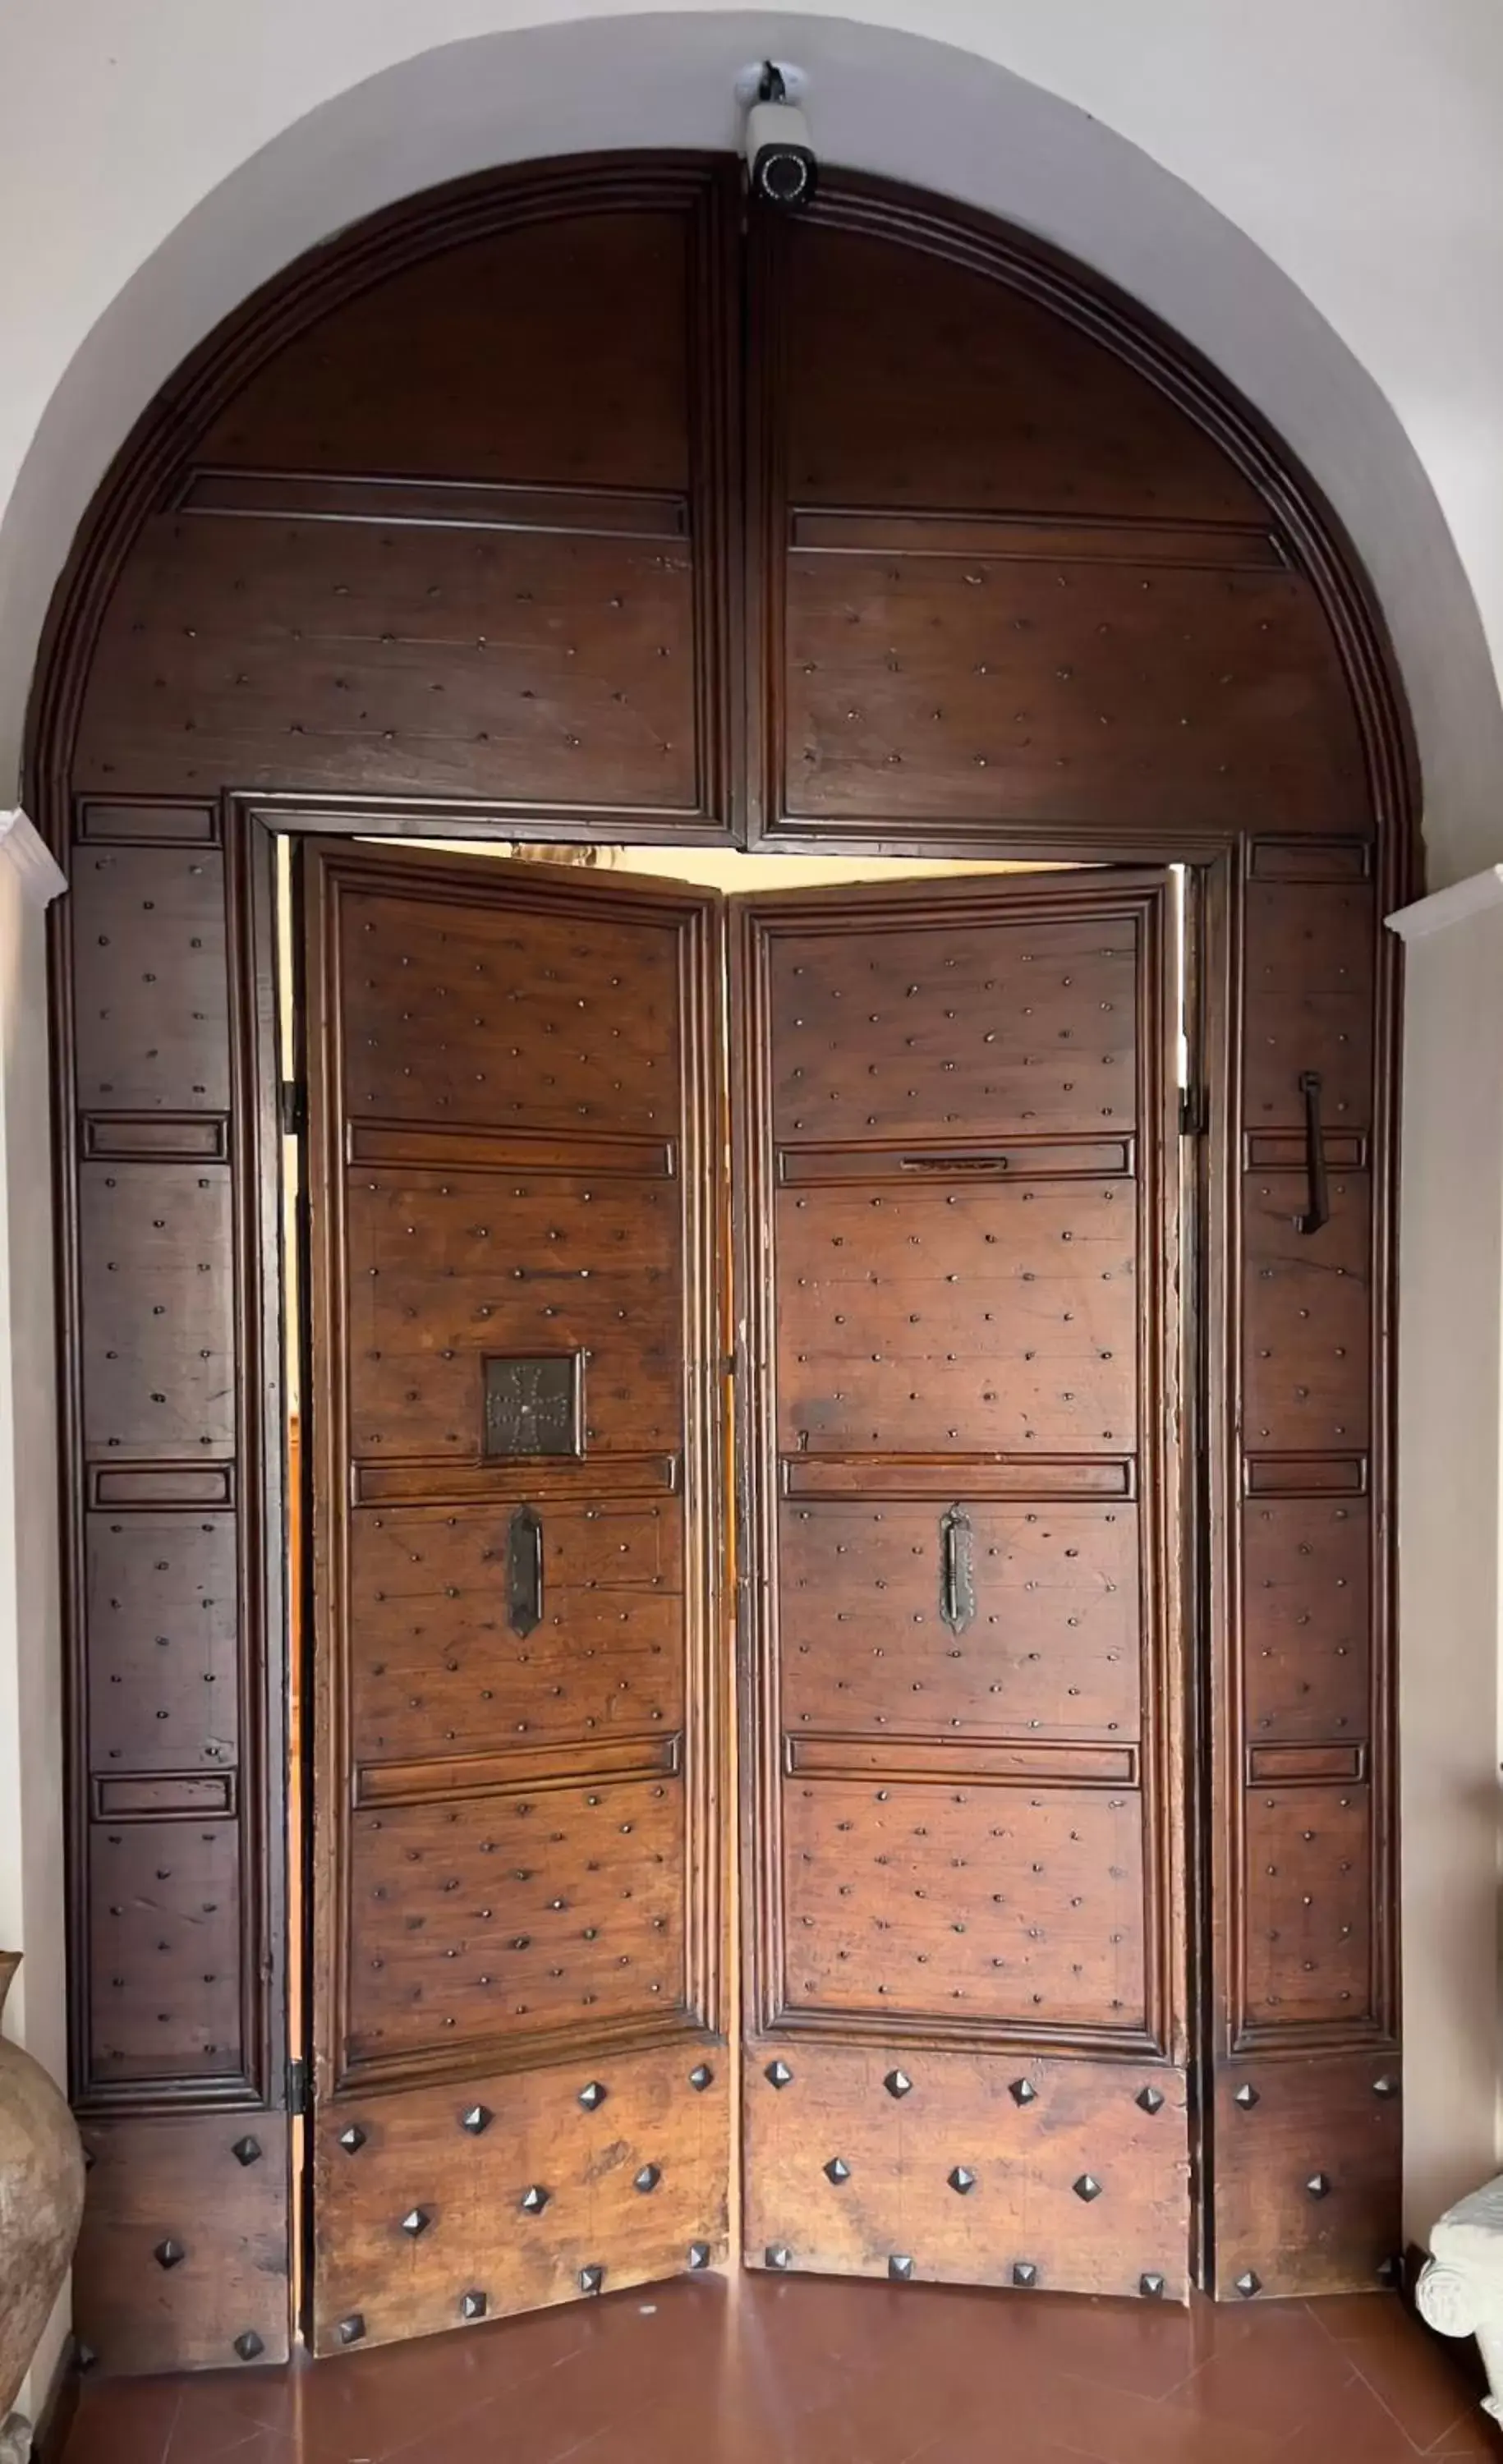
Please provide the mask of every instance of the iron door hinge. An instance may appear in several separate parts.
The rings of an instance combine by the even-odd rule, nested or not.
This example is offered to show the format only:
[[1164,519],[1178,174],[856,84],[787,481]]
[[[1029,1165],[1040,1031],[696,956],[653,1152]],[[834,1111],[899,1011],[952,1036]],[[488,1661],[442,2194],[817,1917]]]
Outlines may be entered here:
[[298,1136],[305,1131],[307,1123],[307,1091],[304,1084],[298,1080],[284,1079],[280,1085],[280,1121],[283,1133],[289,1136]]
[[1186,1088],[1182,1090],[1180,1106],[1180,1128],[1182,1135],[1202,1136],[1207,1133],[1209,1124],[1209,1109],[1207,1091],[1203,1088]]
[[289,2059],[287,2070],[287,2101],[289,2113],[295,2116],[305,2116],[309,2108],[307,2063],[300,2057]]

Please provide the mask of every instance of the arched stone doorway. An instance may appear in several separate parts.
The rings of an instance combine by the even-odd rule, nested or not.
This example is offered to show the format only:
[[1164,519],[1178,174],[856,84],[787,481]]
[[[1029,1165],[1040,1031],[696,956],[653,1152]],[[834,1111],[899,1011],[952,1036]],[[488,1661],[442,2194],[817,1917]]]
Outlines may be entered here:
[[[1098,2182],[1157,2162],[1119,2134],[1179,2127],[1166,2182],[1199,2157],[1205,2205],[1169,2270],[1234,2295],[1366,2281],[1393,2250],[1398,2172],[1388,1542],[1392,997],[1377,919],[1406,893],[1414,800],[1403,709],[1365,587],[1332,520],[1277,444],[1175,340],[1052,252],[922,197],[833,176],[809,220],[743,227],[735,166],[718,159],[607,157],[495,176],[411,202],[303,262],[199,354],[122,456],[64,587],[36,714],[33,794],[76,882],[57,977],[66,1096],[76,2088],[98,2158],[79,2317],[107,2365],[146,2368],[286,2348],[287,2136],[281,1475],[274,1415],[277,1287],[263,998],[272,836],[353,833],[745,847],[1185,869],[1195,922],[1182,1198],[1196,1265],[1176,1327],[1191,1372],[1173,1434],[1185,1485],[1153,1489],[1165,1530],[1135,1562],[1145,1727],[1082,1741],[1142,1807],[1136,2021],[999,2007],[974,2039],[912,1994],[900,2026],[804,2012],[767,1978],[788,1873],[767,1877],[764,1818],[793,1746],[749,1716],[752,1933],[746,2128],[825,2037],[903,2105],[921,2061],[973,2063],[972,2093],[1069,2111],[1068,2219],[1112,2217]],[[534,2075],[628,2097],[606,2064],[670,2062],[651,2092],[723,2169],[731,2138],[704,2135],[727,2019],[714,1787],[698,1769],[675,1837],[692,1876],[667,2057],[624,2021],[543,2027]],[[520,2074],[480,2021],[470,2053],[369,2081],[391,2144],[452,2169],[506,2148],[497,2084]],[[436,2192],[386,2180],[379,2121],[348,2105],[348,2046],[315,2039],[322,2216],[357,2178],[373,2186],[354,2241],[432,2252]],[[630,2281],[685,2262],[633,2224],[621,2256],[573,2248],[562,2201],[544,2299],[603,2264]],[[454,2101],[486,2121],[432,2151],[395,2126],[406,2094]],[[1172,1380],[1146,1367],[1121,1496],[1137,1499]],[[1035,2266],[1009,2221],[971,2273],[1028,2285]],[[947,2273],[887,2236],[826,2263]],[[1068,1499],[1097,1475],[1091,1447],[1058,1441]],[[323,1958],[359,1955],[345,1887]],[[762,1458],[768,1498],[796,1491],[776,1442]],[[1141,1122],[1143,1171],[1181,1174]],[[977,1750],[1021,1752],[1004,1711]],[[1073,1784],[1019,1758],[1018,1788]],[[1061,1493],[1009,1472],[1023,1506]],[[1053,2281],[1107,2281],[1063,2255]],[[778,1338],[742,1365],[755,1390]]]

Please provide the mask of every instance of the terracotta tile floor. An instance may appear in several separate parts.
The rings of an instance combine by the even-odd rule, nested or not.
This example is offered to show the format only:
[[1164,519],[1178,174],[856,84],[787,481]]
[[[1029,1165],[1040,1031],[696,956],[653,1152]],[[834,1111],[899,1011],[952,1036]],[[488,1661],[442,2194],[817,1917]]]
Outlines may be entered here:
[[284,2369],[87,2386],[64,2464],[1409,2464],[1417,2454],[1448,2460],[1503,2456],[1458,2365],[1389,2296],[1216,2310],[821,2279],[754,2277],[689,2279],[392,2348]]

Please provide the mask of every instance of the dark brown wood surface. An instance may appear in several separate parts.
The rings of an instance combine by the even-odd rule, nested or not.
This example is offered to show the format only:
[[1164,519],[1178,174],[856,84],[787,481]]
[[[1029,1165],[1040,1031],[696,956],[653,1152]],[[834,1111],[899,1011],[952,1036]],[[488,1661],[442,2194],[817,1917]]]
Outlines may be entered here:
[[[1396,2242],[1397,2129],[1366,2138],[1369,2055],[1397,2081],[1391,1675],[1394,968],[1377,919],[1414,891],[1418,798],[1398,677],[1351,549],[1290,455],[1218,377],[1135,305],[1033,239],[881,183],[831,175],[812,217],[742,220],[734,161],[611,157],[520,167],[402,204],[290,268],[180,370],[121,453],[59,590],[33,708],[26,792],[73,881],[56,926],[75,2091],[97,2137],[119,2132],[110,2218],[143,2219],[97,2344],[102,2369],[219,2349],[197,2271],[149,2267],[201,2119],[282,2101],[281,1464],[268,1359],[278,1340],[268,1046],[267,820],[315,829],[832,845],[1188,865],[1213,924],[1192,985],[1193,1119],[1206,1118],[1187,1294],[1205,1369],[1193,1407],[1209,1489],[1189,1539],[1204,1619],[1191,1866],[1211,1903],[1198,2002],[1220,2097],[1257,2070],[1268,2134],[1205,2125],[1202,2275],[1230,2293],[1250,2251],[1264,2288],[1362,2282]],[[931,1633],[915,1671],[914,1734],[981,1735],[991,1705]],[[894,1119],[870,1079],[857,1121],[810,1133],[820,1204],[862,1205],[861,1132],[882,1142]],[[1141,1710],[1103,1619],[1082,1629],[1079,1715],[1116,1738]],[[998,1586],[1029,1582],[1029,1504],[1002,1475],[970,1517]],[[427,1700],[451,1752],[485,1755],[491,1732],[462,1659],[431,1672]],[[1301,1072],[1320,1073],[1332,1222],[1307,1236]],[[537,1702],[513,1710],[543,1747],[598,1711],[542,1653]],[[1332,2175],[1315,2225],[1271,2158],[1281,2081],[1301,2117],[1298,2161]],[[1128,1544],[1132,1499],[1054,1496],[1049,1529]],[[811,1627],[787,1700],[812,1727],[847,1627]],[[432,1505],[374,1461],[362,1476],[395,1552]],[[369,1389],[378,1427],[452,1399],[397,1358]],[[858,1464],[829,1458],[819,1514],[872,1512]],[[884,1549],[945,1510],[943,1483],[885,1506]],[[1320,1871],[1249,1939],[1246,1911],[1315,1848]],[[631,1685],[649,1693],[662,1639],[645,1602],[631,1609]],[[662,1415],[662,1375],[643,1351],[618,1411]],[[395,1733],[405,1661],[367,1701],[368,1737]],[[1104,1090],[1073,1167],[1089,1178],[1115,1129]],[[601,1188],[614,1154],[609,1074],[594,1077]],[[886,1362],[866,1362],[861,1401],[908,1408]],[[1028,1720],[1050,1721],[1028,1662],[1007,1679]],[[397,1117],[385,1165],[434,1168]],[[1252,1837],[1273,1822],[1280,1876],[1252,1874]],[[961,1125],[952,1087],[929,1125],[939,1139]],[[475,1551],[504,1545],[505,1500]],[[1366,2148],[1351,2181],[1331,2151]]]
[[[309,1139],[313,1287],[315,2349],[383,2341],[705,2264],[724,2252],[729,2100],[719,2005],[718,1678],[715,1224],[717,910],[712,896],[595,885],[574,874],[323,847],[306,851],[306,964],[314,1069]],[[494,1435],[487,1388],[521,1361],[529,1394],[552,1365],[578,1382],[580,1405],[550,1448],[525,1417]]]
[[1185,1915],[1177,1879],[1183,1671],[1176,1578],[1178,1343],[1171,1306],[1178,1243],[1170,886],[1165,875],[798,894],[747,909],[740,935],[741,1243],[748,1324],[746,1456],[755,1704],[748,1848],[753,1958],[744,2114],[749,2262],[1008,2283],[1024,2259],[1055,2287],[1137,2293],[1145,2277],[1181,2294],[1190,2271],[1184,2026]]

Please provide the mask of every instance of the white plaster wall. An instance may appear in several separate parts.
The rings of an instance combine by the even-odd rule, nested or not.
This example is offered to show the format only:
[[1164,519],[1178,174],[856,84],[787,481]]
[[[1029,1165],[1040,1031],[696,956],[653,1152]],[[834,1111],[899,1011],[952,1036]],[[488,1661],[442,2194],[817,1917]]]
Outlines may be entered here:
[[0,793],[13,762],[40,614],[73,529],[122,432],[188,349],[254,283],[348,220],[426,184],[488,164],[592,146],[734,143],[731,80],[740,64],[773,50],[809,70],[817,138],[829,160],[896,175],[1018,220],[1096,264],[1196,342],[1265,410],[1332,497],[1372,571],[1405,669],[1425,763],[1434,879],[1455,878],[1499,851],[1503,722],[1493,661],[1503,637],[1503,12],[1488,0],[863,0],[860,19],[823,0],[795,11],[736,9],[716,0],[637,13],[615,0],[301,0],[11,1],[0,16],[0,90],[14,99],[0,162]]
[[[50,1109],[44,907],[49,867],[37,848],[24,871],[12,859],[13,832],[0,840],[0,1327],[11,1333],[0,1345],[0,1946],[24,1954],[8,2000],[5,2030],[65,2085],[67,2070],[64,1950],[61,1661],[57,1540]],[[55,2373],[68,2323],[66,2295],[55,2310],[19,2401],[35,2415]]]
[[1500,1838],[1498,1702],[1503,1385],[1503,872],[1492,871],[1410,909],[1399,923],[1406,937],[1399,1463],[1401,1828],[1405,2073],[1406,2236],[1423,2244],[1443,2210],[1493,2173],[1498,2149]]

